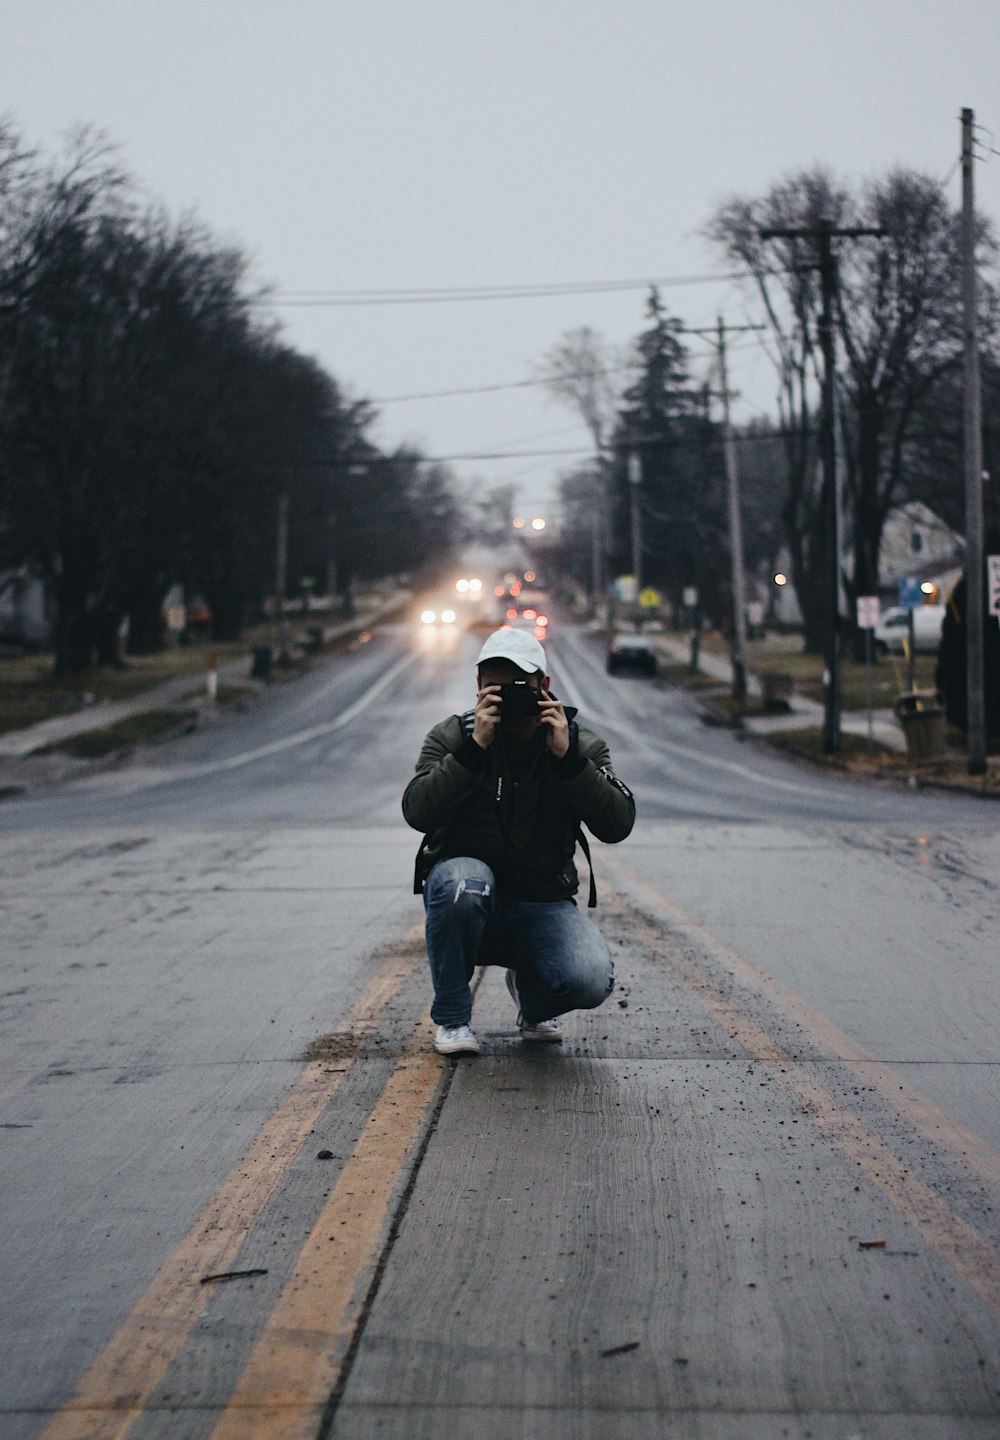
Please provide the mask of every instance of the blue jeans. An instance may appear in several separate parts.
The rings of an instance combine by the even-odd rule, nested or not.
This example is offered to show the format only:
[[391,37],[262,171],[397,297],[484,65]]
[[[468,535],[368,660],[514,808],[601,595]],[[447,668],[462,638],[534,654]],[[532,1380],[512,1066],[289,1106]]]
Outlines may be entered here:
[[491,868],[476,858],[463,857],[440,861],[431,869],[424,886],[427,947],[434,989],[431,1015],[436,1024],[454,1026],[470,1023],[472,1008],[470,981],[477,964],[498,964],[515,971],[524,1022],[537,1023],[574,1009],[593,1008],[604,1002],[614,989],[614,965],[608,944],[593,923],[570,899],[547,902],[500,899]]

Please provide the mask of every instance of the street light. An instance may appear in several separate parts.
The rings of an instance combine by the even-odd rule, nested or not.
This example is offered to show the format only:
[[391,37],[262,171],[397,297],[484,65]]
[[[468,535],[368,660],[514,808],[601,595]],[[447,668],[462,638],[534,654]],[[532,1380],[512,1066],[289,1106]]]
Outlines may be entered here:
[[534,517],[531,522],[531,528],[537,532],[546,529],[546,520],[540,517]]

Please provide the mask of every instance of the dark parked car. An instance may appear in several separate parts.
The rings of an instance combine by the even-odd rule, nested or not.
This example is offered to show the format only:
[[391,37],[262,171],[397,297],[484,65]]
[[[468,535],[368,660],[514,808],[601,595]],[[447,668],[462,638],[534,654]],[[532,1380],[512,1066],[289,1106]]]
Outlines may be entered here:
[[608,673],[614,674],[627,669],[636,670],[651,676],[656,674],[657,666],[657,658],[655,650],[647,638],[639,634],[620,634],[613,637],[608,647],[606,661]]

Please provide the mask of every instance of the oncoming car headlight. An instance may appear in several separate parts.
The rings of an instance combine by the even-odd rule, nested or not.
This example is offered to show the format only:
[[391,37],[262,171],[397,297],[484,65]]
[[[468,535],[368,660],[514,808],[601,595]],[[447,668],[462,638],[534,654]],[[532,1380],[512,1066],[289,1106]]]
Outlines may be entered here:
[[421,614],[420,618],[422,623],[426,625],[432,625],[436,623],[437,618],[436,611],[429,609],[425,609]]

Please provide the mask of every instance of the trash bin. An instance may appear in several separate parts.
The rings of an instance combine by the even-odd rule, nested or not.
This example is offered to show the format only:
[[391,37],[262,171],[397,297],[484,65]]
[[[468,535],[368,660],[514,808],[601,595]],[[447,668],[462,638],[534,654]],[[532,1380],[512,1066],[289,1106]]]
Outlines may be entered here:
[[759,675],[763,709],[769,713],[786,713],[791,710],[791,699],[793,691],[793,680],[790,674],[778,672],[764,672]]
[[271,673],[272,657],[272,650],[270,645],[258,645],[253,647],[252,654],[252,660],[251,677],[264,680],[268,679]]
[[908,757],[917,761],[927,761],[939,758],[945,754],[946,732],[945,710],[941,693],[935,690],[922,691],[914,690],[901,695],[895,700],[894,711],[903,729]]

